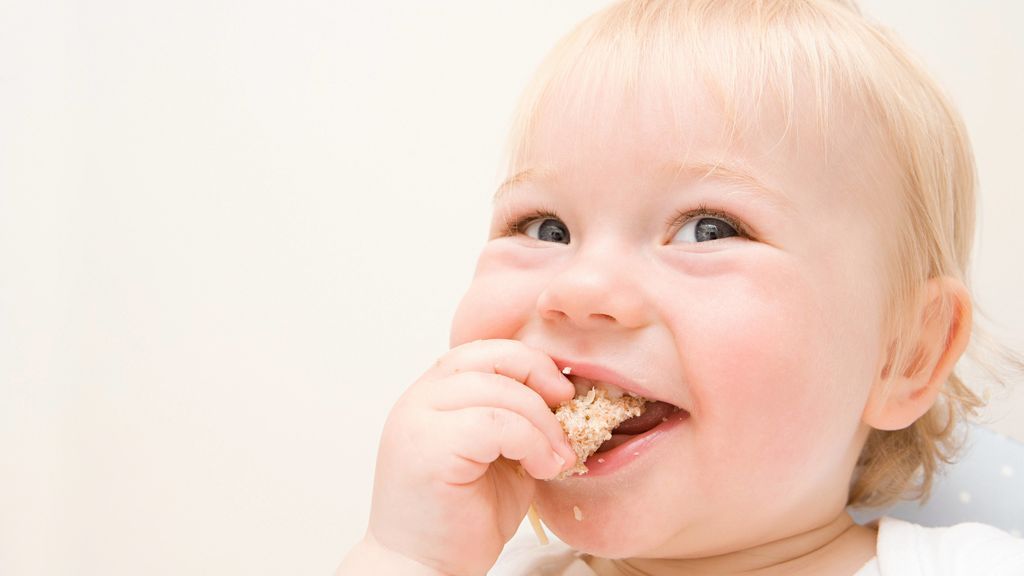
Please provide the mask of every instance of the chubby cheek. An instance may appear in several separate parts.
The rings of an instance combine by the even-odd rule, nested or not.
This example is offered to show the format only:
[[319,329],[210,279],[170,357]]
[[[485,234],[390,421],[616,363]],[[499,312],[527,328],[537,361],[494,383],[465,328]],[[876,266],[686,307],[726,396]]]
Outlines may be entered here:
[[830,309],[827,298],[813,283],[794,283],[791,277],[760,275],[758,285],[738,285],[719,292],[735,296],[711,306],[695,308],[690,321],[701,329],[677,332],[684,335],[678,342],[681,358],[691,360],[683,365],[685,382],[689,382],[694,404],[693,428],[696,456],[705,467],[709,462],[725,468],[722,474],[711,473],[703,478],[709,485],[736,480],[745,485],[755,476],[768,485],[790,483],[796,475],[807,474],[809,467],[820,467],[835,451],[840,434],[852,434],[859,414],[847,392],[852,376],[846,369],[841,343],[835,326],[837,309]]
[[474,340],[498,338],[512,338],[529,319],[535,308],[538,294],[542,288],[535,275],[509,273],[509,267],[501,264],[507,259],[501,250],[486,248],[479,258],[473,280],[460,302],[454,315],[450,330],[450,348]]

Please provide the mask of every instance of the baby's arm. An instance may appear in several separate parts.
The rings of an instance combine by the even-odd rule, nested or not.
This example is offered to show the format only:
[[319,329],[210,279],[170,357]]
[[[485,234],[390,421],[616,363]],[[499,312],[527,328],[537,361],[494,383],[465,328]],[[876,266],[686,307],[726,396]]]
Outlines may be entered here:
[[396,574],[485,574],[524,517],[533,498],[536,479],[550,479],[573,465],[576,457],[550,408],[574,397],[574,387],[548,356],[513,340],[481,340],[453,348],[411,386],[394,406],[385,424],[378,455],[369,526],[365,538],[353,548],[339,569],[339,575],[379,573]]
[[338,576],[351,576],[369,574],[381,574],[407,576],[446,576],[443,572],[383,547],[368,533],[360,542],[355,545],[343,561],[337,573]]

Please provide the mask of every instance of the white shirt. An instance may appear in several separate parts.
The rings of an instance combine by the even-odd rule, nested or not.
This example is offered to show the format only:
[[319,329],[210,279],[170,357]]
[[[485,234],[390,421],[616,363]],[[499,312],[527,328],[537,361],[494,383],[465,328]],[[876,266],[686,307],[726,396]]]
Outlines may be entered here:
[[[879,520],[876,556],[851,576],[1024,576],[1024,539],[1018,538],[991,526],[977,523],[965,523],[943,528],[930,528],[889,517],[883,517]],[[488,576],[597,576],[576,551],[556,539],[546,546],[540,546],[532,532],[521,530],[506,546]]]
[[1024,539],[1018,538],[991,526],[978,523],[964,523],[942,528],[930,528],[884,516],[879,523],[879,532],[876,548],[877,557],[859,570],[855,576],[888,576],[892,575],[921,576],[977,575],[1006,576],[1024,576]]

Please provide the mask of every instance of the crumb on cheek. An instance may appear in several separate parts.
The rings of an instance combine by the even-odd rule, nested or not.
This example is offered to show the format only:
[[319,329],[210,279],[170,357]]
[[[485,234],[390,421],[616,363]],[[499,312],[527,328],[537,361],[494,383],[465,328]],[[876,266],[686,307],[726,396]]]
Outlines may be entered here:
[[583,514],[580,508],[579,507],[574,505],[573,508],[573,513],[575,520],[580,521],[584,520],[583,519]]

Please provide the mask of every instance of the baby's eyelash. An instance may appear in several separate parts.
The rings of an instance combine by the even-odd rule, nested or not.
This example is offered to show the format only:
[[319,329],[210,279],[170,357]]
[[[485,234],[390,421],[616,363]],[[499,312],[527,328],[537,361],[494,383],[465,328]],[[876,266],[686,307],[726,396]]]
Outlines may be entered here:
[[505,236],[512,236],[524,233],[527,224],[537,219],[548,219],[546,218],[561,220],[558,216],[551,211],[546,209],[539,209],[524,214],[517,217],[507,216],[505,227]]
[[[720,210],[711,208],[704,204],[700,204],[695,209],[683,210],[675,214],[666,221],[666,227],[674,228],[682,225],[693,218],[699,216],[705,216],[723,220],[735,229],[739,235],[747,238],[751,237],[746,226],[736,218]],[[512,236],[524,233],[528,223],[538,219],[551,219],[562,220],[551,210],[543,208],[528,212],[516,217],[510,215],[506,217],[504,236]]]
[[747,238],[751,237],[746,226],[734,217],[722,211],[711,208],[704,204],[700,204],[697,208],[693,209],[680,211],[666,221],[666,226],[670,228],[674,228],[682,225],[693,218],[699,216],[706,216],[722,220],[734,228],[740,236]]

